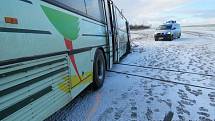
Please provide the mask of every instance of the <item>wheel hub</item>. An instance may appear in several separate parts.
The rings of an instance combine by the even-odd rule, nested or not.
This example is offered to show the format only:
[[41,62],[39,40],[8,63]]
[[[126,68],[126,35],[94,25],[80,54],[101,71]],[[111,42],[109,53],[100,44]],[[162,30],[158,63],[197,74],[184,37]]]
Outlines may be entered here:
[[100,60],[98,60],[98,77],[101,81],[103,79],[104,73],[104,66],[102,61]]

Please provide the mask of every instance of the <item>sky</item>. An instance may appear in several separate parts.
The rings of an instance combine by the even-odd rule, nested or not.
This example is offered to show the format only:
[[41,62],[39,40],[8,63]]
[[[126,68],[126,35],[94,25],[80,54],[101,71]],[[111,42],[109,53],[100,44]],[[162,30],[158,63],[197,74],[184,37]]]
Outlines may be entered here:
[[121,9],[128,20],[129,20],[130,24],[142,24],[156,26],[163,23],[168,20],[175,20],[182,25],[196,25],[211,24],[215,24],[215,0],[113,0],[116,5],[117,5],[119,9]]

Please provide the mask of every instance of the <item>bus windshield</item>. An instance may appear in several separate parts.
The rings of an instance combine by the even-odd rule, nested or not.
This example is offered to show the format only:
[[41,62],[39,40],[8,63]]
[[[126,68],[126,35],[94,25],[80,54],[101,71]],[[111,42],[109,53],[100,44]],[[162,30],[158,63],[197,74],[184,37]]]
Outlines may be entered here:
[[156,29],[159,30],[170,30],[172,27],[172,25],[161,25]]

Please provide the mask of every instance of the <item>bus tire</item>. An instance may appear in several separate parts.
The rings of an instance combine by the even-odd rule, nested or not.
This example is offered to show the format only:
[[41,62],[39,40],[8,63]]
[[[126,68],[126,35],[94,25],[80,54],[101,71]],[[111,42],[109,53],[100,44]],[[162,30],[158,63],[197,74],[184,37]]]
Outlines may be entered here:
[[93,84],[92,84],[94,89],[96,90],[102,87],[104,82],[105,76],[105,70],[106,72],[105,60],[104,55],[102,51],[103,50],[97,49],[94,57],[93,70]]

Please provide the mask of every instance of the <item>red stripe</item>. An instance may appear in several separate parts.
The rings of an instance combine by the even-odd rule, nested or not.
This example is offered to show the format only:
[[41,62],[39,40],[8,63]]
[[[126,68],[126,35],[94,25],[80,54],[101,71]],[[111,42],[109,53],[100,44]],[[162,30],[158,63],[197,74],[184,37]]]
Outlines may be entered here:
[[[76,74],[77,74],[80,81],[82,81],[82,79],[81,78],[76,64],[74,55],[71,55],[69,56],[75,70]],[[65,39],[65,43],[67,48],[71,51],[73,50],[73,46],[72,41],[68,40],[70,39]]]

